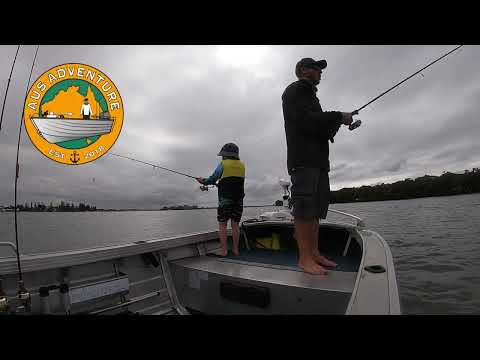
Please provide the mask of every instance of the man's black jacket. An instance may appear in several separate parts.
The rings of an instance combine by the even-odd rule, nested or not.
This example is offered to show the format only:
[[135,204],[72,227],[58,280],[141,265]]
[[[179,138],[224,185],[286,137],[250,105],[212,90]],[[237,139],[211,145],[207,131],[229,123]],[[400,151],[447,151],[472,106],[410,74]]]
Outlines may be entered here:
[[330,170],[329,161],[329,139],[333,139],[341,126],[342,116],[340,112],[323,112],[322,108],[316,95],[317,88],[307,80],[301,79],[289,85],[284,92],[282,96],[283,108],[287,145],[287,164],[289,175],[295,168],[302,167],[318,168],[328,171]]

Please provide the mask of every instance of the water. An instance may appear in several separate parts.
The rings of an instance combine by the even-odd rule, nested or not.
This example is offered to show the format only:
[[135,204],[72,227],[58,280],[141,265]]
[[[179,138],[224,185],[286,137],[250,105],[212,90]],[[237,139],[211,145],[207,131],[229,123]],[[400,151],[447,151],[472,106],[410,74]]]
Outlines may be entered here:
[[[394,201],[347,204],[333,204],[332,208],[354,214],[365,219],[367,227],[381,234],[390,246],[395,263],[403,314],[480,314],[480,194],[468,195]],[[139,240],[168,237],[186,233],[217,229],[216,209],[209,210],[145,212],[47,213],[18,213],[19,225],[19,237],[22,253],[29,254],[88,248],[114,244],[124,244]],[[0,241],[15,242],[13,213],[0,213]],[[264,211],[270,211],[274,208],[245,208],[244,218],[255,216]],[[0,257],[14,256],[9,248],[0,248]],[[333,215],[328,220],[346,221],[344,217]]]

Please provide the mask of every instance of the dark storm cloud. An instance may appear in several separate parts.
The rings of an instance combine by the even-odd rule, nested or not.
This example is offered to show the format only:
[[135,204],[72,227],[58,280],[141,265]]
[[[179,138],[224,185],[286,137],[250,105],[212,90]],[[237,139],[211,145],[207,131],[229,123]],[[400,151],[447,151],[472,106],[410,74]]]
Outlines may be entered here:
[[[283,196],[277,180],[288,177],[286,170],[286,146],[280,97],[285,87],[294,80],[294,65],[302,56],[328,59],[328,69],[323,73],[318,95],[324,110],[352,111],[453,47],[451,46],[249,46],[245,47],[189,46],[41,46],[33,75],[34,79],[53,66],[69,62],[85,63],[101,69],[114,81],[120,92],[125,106],[125,119],[121,134],[111,151],[197,176],[210,176],[220,159],[216,155],[223,144],[232,141],[239,145],[241,158],[247,164],[246,204],[271,203]],[[466,46],[462,50],[433,66],[362,111],[359,117],[365,124],[352,133],[343,126],[331,147],[331,189],[395,181],[426,174],[439,175],[444,171],[461,171],[479,165],[478,127],[477,122],[480,92],[476,60],[480,52],[479,46]],[[20,155],[19,201],[85,201],[98,207],[151,208],[177,204],[215,205],[217,190],[201,192],[191,179],[106,154],[95,162],[77,167],[61,165],[51,161],[37,151],[24,132]],[[35,46],[22,46],[12,78],[0,140],[0,204],[13,204],[16,142],[27,81]],[[16,46],[0,46],[0,94],[3,95]]]

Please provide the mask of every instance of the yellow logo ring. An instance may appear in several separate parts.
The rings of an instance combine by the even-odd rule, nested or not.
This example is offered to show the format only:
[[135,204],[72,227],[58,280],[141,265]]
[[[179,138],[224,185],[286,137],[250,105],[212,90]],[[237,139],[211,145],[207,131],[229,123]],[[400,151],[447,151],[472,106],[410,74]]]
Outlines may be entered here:
[[111,79],[103,72],[89,65],[77,63],[68,63],[53,67],[42,74],[32,85],[27,95],[24,107],[24,122],[26,130],[34,146],[44,155],[52,160],[63,164],[76,165],[88,163],[97,159],[108,152],[117,139],[122,129],[124,114],[123,103],[119,91]]

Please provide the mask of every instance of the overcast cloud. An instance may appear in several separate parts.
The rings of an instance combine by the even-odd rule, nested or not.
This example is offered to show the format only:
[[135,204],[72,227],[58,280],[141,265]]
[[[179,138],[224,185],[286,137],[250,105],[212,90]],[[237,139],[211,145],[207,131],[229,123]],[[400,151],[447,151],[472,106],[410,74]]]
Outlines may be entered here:
[[[288,178],[286,167],[286,145],[280,97],[285,87],[295,80],[294,65],[302,57],[325,58],[329,62],[317,94],[324,110],[352,111],[452,48],[452,45],[438,46],[403,45],[381,46],[106,46],[40,46],[32,81],[49,68],[68,62],[84,63],[100,69],[114,81],[122,96],[125,112],[122,131],[111,152],[132,157],[196,176],[210,176],[220,159],[216,154],[225,142],[234,142],[239,145],[241,158],[247,165],[246,195],[245,204],[265,204],[281,198],[278,178]],[[477,69],[480,56],[480,46],[466,46],[410,80],[361,112],[359,117],[365,124],[353,132],[342,126],[330,148],[332,189],[391,182],[426,175],[440,175],[445,171],[457,172],[480,166],[480,126],[477,121],[480,105],[480,73]],[[166,205],[181,204],[216,205],[217,191],[201,192],[197,183],[188,178],[109,155],[82,166],[65,166],[49,160],[35,149],[24,130],[22,137],[20,157],[19,204],[28,201],[83,201],[101,208],[156,208]],[[35,46],[21,46],[8,95],[0,138],[0,205],[13,204],[16,146],[22,107]],[[0,93],[2,102],[16,46],[4,45],[0,47]]]

